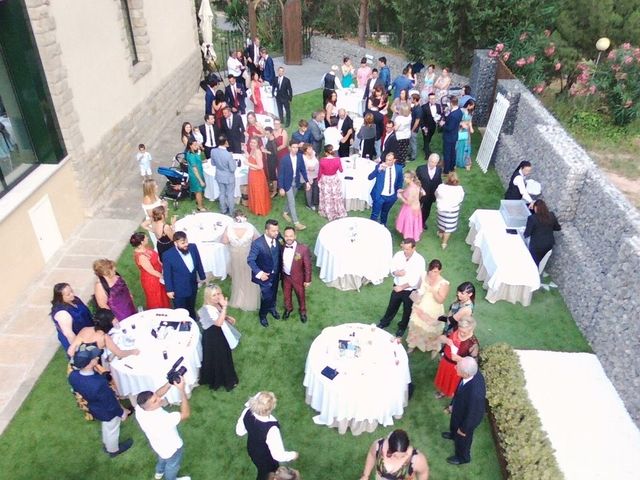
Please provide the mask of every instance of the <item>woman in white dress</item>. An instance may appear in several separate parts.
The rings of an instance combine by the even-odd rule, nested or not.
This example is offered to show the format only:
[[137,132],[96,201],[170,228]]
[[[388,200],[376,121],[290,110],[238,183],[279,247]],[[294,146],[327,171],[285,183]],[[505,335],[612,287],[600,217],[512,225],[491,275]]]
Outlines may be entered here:
[[245,213],[241,208],[237,207],[234,213],[234,223],[230,224],[223,235],[222,242],[229,245],[230,257],[230,275],[232,278],[232,286],[231,297],[229,301],[229,306],[246,311],[253,311],[257,310],[260,300],[260,291],[259,286],[251,281],[251,271],[246,260],[253,240],[260,236],[254,226],[247,222],[247,218]]

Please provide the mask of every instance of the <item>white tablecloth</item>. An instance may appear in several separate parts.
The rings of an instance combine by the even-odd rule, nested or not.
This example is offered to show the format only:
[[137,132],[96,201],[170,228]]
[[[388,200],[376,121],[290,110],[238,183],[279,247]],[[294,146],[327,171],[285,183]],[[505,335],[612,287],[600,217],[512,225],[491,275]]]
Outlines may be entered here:
[[344,108],[348,113],[355,114],[362,116],[364,111],[364,102],[363,97],[364,93],[364,89],[355,88],[353,91],[350,89],[341,89],[337,90],[337,108]]
[[[306,402],[320,414],[313,418],[314,423],[338,428],[340,434],[344,434],[349,427],[354,435],[358,435],[364,431],[373,432],[379,423],[386,427],[394,424],[393,420],[401,418],[408,399],[408,385],[411,381],[407,355],[402,345],[397,343],[391,334],[372,325],[353,323],[325,328],[311,345],[306,362],[304,384],[306,391]],[[359,344],[360,348],[359,357],[340,356],[338,345],[339,340],[350,340]],[[338,375],[332,380],[321,374],[326,365],[338,371]]]
[[183,230],[187,235],[189,242],[197,245],[205,272],[211,272],[213,276],[218,277],[224,280],[227,275],[227,269],[230,258],[227,246],[221,243],[221,238],[227,226],[234,221],[230,217],[219,213],[211,212],[204,212],[186,216],[178,220],[174,226],[175,231]]
[[330,222],[323,227],[318,234],[314,250],[316,257],[316,264],[320,269],[319,278],[330,286],[343,290],[358,290],[362,285],[367,283],[380,284],[390,272],[390,265],[392,257],[392,240],[390,232],[383,226],[376,222],[368,219],[356,217],[347,217]]
[[[205,198],[213,201],[219,198],[219,185],[215,178],[216,168],[210,161],[203,162],[203,170],[205,178],[205,190],[204,194]],[[239,199],[241,195],[241,191],[240,187],[248,184],[248,167],[246,163],[246,157],[242,154],[233,154],[233,156],[236,161],[241,160],[241,166],[236,168],[235,173],[235,181],[234,198]]]
[[[143,391],[155,391],[167,382],[166,375],[178,358],[184,357],[182,363],[187,369],[184,376],[187,394],[197,385],[202,356],[199,327],[188,316],[186,309],[155,309],[138,313],[120,322],[120,331],[112,333],[114,341],[120,348],[127,349],[136,348],[140,350],[139,355],[118,359],[111,362],[111,371],[121,396],[136,395]],[[162,321],[185,321],[191,323],[191,331],[182,332],[168,328],[159,328]],[[165,398],[172,404],[180,403],[180,395],[177,388],[171,386]],[[158,338],[152,336],[152,328],[157,332]],[[163,352],[167,352],[167,360],[164,359]],[[130,339],[128,344],[126,337]]]
[[466,240],[473,250],[472,261],[478,264],[477,279],[483,281],[483,286],[488,290],[486,298],[491,304],[499,300],[506,300],[512,303],[520,302],[524,306],[528,306],[531,301],[532,293],[540,287],[540,279],[538,270],[521,236],[508,234],[502,216],[498,210],[485,210],[479,209],[474,212],[469,220],[470,230]]
[[[272,86],[263,86],[261,90],[261,99],[264,110],[266,114],[270,114],[276,117],[278,117],[277,105],[275,99],[272,95]],[[251,111],[255,110],[252,97],[249,97],[248,99],[246,111]]]
[[372,205],[371,193],[375,180],[368,180],[368,175],[375,169],[376,162],[359,157],[355,158],[351,157],[341,158],[343,168],[343,172],[339,172],[342,181],[343,195],[347,211],[355,210],[360,211],[364,210]]

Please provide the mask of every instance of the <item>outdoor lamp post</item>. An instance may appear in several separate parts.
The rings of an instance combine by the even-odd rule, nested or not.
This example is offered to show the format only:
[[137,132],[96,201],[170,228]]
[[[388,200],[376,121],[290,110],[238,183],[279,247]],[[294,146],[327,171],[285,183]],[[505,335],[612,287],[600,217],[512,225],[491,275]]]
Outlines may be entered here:
[[610,46],[611,42],[610,41],[607,37],[603,37],[599,39],[598,39],[596,43],[596,49],[599,51],[595,65],[596,69],[598,65],[602,52],[606,51]]

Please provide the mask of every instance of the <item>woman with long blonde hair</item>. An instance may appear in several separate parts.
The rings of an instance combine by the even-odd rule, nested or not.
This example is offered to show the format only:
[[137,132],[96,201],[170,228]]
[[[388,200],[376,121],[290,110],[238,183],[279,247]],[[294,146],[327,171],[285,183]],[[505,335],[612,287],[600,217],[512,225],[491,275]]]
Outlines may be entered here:
[[403,204],[396,220],[396,230],[402,234],[403,238],[412,238],[417,242],[419,241],[424,228],[420,203],[421,184],[414,171],[406,171],[404,175],[405,188],[398,190],[398,198]]

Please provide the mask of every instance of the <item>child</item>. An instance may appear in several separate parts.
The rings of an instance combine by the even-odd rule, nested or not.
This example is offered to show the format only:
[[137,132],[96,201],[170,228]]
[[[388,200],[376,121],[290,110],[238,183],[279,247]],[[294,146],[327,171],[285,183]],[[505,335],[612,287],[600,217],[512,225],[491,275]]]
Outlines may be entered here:
[[141,176],[150,178],[152,174],[151,169],[151,164],[152,158],[149,152],[146,151],[146,146],[143,144],[139,144],[138,148],[139,152],[136,156],[136,158],[139,164],[140,172]]

